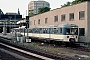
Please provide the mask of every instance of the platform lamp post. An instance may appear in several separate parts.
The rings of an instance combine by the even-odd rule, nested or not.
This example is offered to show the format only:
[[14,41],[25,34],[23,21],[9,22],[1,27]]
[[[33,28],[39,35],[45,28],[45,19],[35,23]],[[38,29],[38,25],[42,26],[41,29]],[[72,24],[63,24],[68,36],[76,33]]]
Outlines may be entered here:
[[6,29],[5,22],[4,20],[3,27],[3,35],[6,35]]
[[5,21],[5,33],[7,33],[7,25],[8,27],[7,23],[8,19],[5,19],[4,23]]
[[[24,32],[24,37],[25,35],[25,27],[23,30]],[[24,23],[24,13],[23,15],[23,21]],[[25,25],[23,24],[23,26],[26,26],[26,23]]]
[[[24,29],[24,37],[25,35],[25,27]],[[23,21],[24,23],[24,20]],[[23,25],[24,27],[24,24]]]
[[8,20],[9,24],[9,28],[10,26],[9,30],[10,28],[9,33],[11,30],[11,25],[10,21],[12,17],[10,15],[9,17],[9,22]]
[[29,16],[26,16],[26,26],[27,34],[27,38],[30,38],[28,37],[28,33],[29,23]]

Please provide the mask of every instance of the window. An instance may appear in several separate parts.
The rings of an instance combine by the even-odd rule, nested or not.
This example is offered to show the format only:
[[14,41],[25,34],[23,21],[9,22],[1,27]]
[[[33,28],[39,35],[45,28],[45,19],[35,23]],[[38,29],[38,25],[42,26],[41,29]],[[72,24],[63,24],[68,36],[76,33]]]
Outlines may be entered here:
[[38,28],[35,28],[35,29],[34,33],[38,33]]
[[66,34],[70,34],[70,28],[66,28]]
[[56,16],[54,16],[54,22],[58,22],[58,15]]
[[79,14],[79,20],[81,20],[85,19],[85,11],[80,11]]
[[[32,29],[29,29],[28,32],[31,33],[32,33]],[[24,29],[24,31],[25,31],[25,30]]]
[[49,34],[52,33],[52,28],[49,28]]
[[38,24],[40,24],[40,18],[38,21]]
[[43,33],[48,33],[48,29],[47,28],[43,28]]
[[39,28],[39,33],[42,33],[43,28]]
[[85,36],[85,28],[79,28],[79,36]]
[[45,18],[45,25],[47,22],[48,18]]
[[65,14],[64,14],[62,15],[61,16],[61,21],[65,21]]
[[37,20],[34,20],[34,26],[36,21]]
[[72,20],[74,20],[74,13],[70,13],[69,15],[69,19]]
[[58,29],[56,28],[54,28],[54,34],[58,34]]
[[62,33],[62,28],[60,28],[60,33]]
[[49,4],[45,4],[47,5],[48,8],[49,6]]

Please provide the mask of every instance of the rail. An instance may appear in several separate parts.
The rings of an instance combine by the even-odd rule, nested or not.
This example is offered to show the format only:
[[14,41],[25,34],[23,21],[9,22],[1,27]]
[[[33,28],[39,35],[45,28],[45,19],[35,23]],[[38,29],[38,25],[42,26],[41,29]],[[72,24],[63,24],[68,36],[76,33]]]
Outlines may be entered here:
[[[11,43],[10,42],[6,42],[3,40],[4,41],[0,40],[0,42],[4,42],[2,43],[0,43],[1,44],[6,46],[12,49],[17,50],[23,53],[37,57],[45,60],[53,60],[57,59],[64,60],[73,60],[73,59],[66,56],[55,55],[44,52],[37,51],[32,49],[29,49],[23,46],[19,46]],[[6,39],[6,38],[5,37],[5,39]],[[5,44],[4,45],[4,43],[5,43]],[[14,46],[14,47],[13,48],[13,46]]]

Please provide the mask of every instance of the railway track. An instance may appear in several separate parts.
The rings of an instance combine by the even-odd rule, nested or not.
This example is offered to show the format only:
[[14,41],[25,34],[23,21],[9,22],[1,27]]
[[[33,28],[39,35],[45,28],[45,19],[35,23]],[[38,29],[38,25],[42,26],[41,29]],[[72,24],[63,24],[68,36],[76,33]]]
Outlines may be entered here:
[[90,48],[84,47],[76,47],[78,48],[67,47],[70,49],[81,51],[88,52],[90,52]]
[[3,46],[0,42],[0,59],[3,60],[41,60],[32,56],[27,55],[23,53],[17,51],[9,48],[5,46]]
[[[70,49],[79,51],[90,52],[90,48],[89,47],[77,46],[68,46],[56,44],[49,43],[40,41],[40,43],[38,41],[38,44],[42,43],[43,43],[53,46],[57,47]],[[32,41],[36,43],[37,43],[36,39],[35,41]]]
[[31,55],[36,57],[40,59],[47,60],[56,60],[54,59],[58,60],[56,59],[65,60],[74,60],[72,58],[65,56],[55,55],[44,52],[41,52],[36,50],[30,49],[24,46],[20,45],[16,45],[12,43],[11,44],[8,40],[8,43],[7,40],[6,42],[7,38],[0,38],[0,42],[2,42],[0,44],[5,46],[11,49],[16,50],[23,53],[27,55]]
[[[86,47],[79,47],[81,46],[77,47],[79,46],[75,47],[67,47],[69,46],[65,47],[67,46],[62,46],[58,44],[55,44],[45,43],[51,45],[55,45],[57,47],[62,47],[75,50],[87,52],[90,52],[90,48]],[[11,39],[5,37],[1,37],[0,35],[0,38],[7,39],[4,41],[11,42]],[[42,42],[41,40],[40,42]]]

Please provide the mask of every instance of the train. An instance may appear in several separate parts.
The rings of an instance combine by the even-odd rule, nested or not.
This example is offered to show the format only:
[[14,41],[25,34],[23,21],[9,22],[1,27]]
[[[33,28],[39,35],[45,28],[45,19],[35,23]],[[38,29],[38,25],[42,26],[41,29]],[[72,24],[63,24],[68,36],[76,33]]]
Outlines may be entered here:
[[24,28],[18,28],[20,29],[14,28],[13,31],[16,31],[16,33],[19,32],[21,32],[19,33],[25,36],[28,36],[32,38],[41,39],[42,41],[55,43],[59,43],[59,44],[63,43],[67,44],[68,42],[68,44],[73,43],[77,43],[78,41],[78,26],[74,24],[57,24],[59,25],[55,25],[41,26],[30,26],[28,29]]

